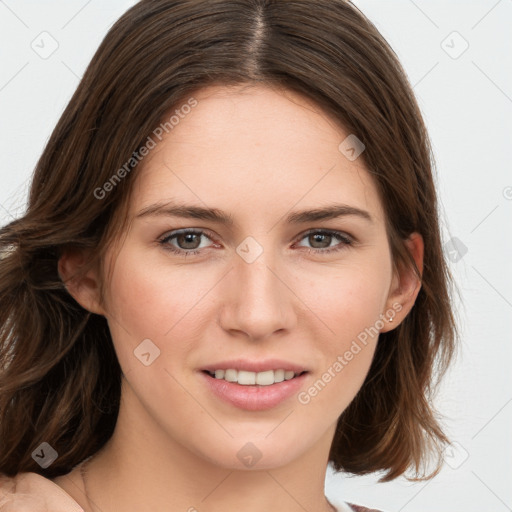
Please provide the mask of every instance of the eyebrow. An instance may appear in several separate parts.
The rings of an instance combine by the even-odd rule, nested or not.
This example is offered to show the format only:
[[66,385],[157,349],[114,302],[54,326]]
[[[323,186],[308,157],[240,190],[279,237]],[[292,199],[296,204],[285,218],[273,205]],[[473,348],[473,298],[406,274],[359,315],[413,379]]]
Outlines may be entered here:
[[[136,214],[136,218],[142,218],[150,216],[171,216],[183,218],[190,218],[210,221],[229,226],[233,226],[235,223],[232,216],[216,208],[207,208],[198,206],[181,204],[170,200],[170,202],[158,203],[145,207]],[[302,224],[315,221],[332,219],[347,216],[356,216],[370,222],[374,222],[372,216],[365,210],[352,206],[341,204],[336,204],[328,206],[289,213],[285,218],[285,222],[292,224]]]

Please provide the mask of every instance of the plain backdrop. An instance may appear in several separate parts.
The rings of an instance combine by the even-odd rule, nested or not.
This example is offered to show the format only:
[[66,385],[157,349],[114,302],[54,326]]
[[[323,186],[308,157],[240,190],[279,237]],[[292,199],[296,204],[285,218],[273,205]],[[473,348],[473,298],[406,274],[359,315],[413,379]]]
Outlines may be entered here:
[[[410,482],[402,478],[386,484],[377,484],[378,475],[352,477],[327,471],[326,496],[381,508],[387,512],[502,511],[512,510],[512,388],[510,379],[512,310],[511,234],[512,218],[512,61],[511,54],[512,0],[445,1],[409,0],[360,0],[355,3],[372,20],[398,54],[414,89],[431,135],[437,162],[437,180],[441,205],[445,248],[460,292],[457,306],[461,337],[459,356],[443,384],[436,402],[453,443],[445,453],[445,465],[437,477],[427,482]],[[124,0],[45,0],[0,0],[0,225],[23,213],[31,173],[55,124],[74,91],[85,68],[112,23],[135,2]]]

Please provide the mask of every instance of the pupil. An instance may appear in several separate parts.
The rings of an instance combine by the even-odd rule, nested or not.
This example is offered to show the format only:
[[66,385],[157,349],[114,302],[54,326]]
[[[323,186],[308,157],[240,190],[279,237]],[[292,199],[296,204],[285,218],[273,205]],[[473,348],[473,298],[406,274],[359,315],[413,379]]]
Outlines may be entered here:
[[[329,247],[331,241],[332,235],[316,233],[317,234],[310,235],[310,241],[311,245],[315,248],[322,248]],[[320,242],[321,245],[323,240],[323,244],[319,247],[315,247],[315,242]]]
[[[197,234],[193,233],[189,233],[187,234],[182,234],[178,236],[178,244],[181,248],[188,249],[196,249],[199,245],[195,239],[195,244],[193,238],[198,236]],[[182,248],[182,244],[186,246]],[[192,244],[192,246],[189,245]]]

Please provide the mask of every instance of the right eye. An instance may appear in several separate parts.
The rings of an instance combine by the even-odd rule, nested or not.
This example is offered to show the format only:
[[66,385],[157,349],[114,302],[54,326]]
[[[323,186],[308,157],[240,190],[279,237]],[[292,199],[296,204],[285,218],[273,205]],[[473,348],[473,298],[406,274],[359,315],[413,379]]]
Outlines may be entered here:
[[211,240],[211,238],[207,236],[203,230],[183,229],[182,230],[174,231],[165,235],[159,239],[159,243],[167,250],[180,255],[186,256],[199,254],[205,246],[201,244],[201,238],[204,237],[207,239]]

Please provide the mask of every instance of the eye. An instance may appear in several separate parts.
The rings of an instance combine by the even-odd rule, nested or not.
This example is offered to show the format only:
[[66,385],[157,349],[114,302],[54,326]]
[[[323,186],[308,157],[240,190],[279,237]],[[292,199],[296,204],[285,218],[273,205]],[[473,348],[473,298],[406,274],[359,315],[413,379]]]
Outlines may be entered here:
[[177,254],[186,256],[199,254],[205,246],[202,243],[202,237],[211,240],[211,238],[206,235],[204,231],[191,229],[184,229],[182,230],[172,232],[159,240],[159,244],[163,246],[165,249]]
[[[183,256],[194,256],[199,254],[209,246],[202,243],[202,238],[212,241],[212,238],[205,233],[205,231],[197,229],[182,229],[165,235],[157,241],[164,249],[176,254]],[[348,246],[352,245],[354,241],[352,237],[345,233],[337,231],[316,229],[305,232],[300,240],[306,239],[313,247],[306,247],[302,245],[298,245],[298,247],[303,247],[306,251],[320,254],[324,254],[342,250]],[[332,242],[339,242],[334,244]]]
[[[302,235],[301,241],[305,239],[313,246],[310,248],[306,247],[307,252],[311,252],[325,254],[345,249],[348,246],[352,245],[354,241],[352,237],[343,232],[328,230],[320,230],[311,230]],[[339,242],[333,246],[331,245],[334,242]]]

